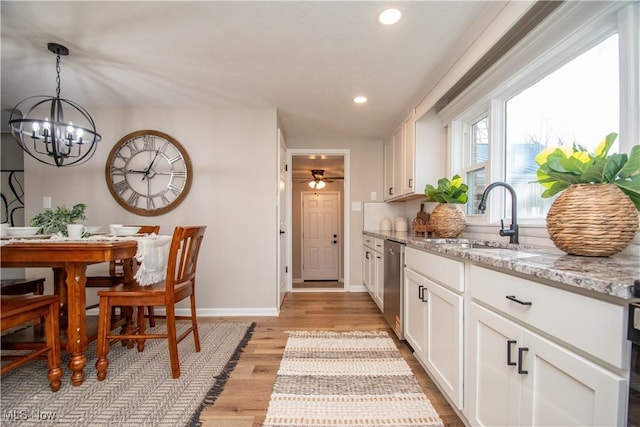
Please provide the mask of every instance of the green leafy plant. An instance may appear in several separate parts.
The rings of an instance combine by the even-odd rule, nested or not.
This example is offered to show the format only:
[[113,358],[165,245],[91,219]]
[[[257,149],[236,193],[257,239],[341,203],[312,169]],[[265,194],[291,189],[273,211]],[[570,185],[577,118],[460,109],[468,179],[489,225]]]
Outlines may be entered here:
[[31,220],[30,225],[34,227],[40,227],[39,233],[48,233],[46,234],[60,233],[65,236],[67,236],[67,224],[72,224],[76,221],[86,219],[85,212],[86,208],[86,204],[75,204],[72,209],[65,208],[67,206],[59,206],[54,209],[48,209],[34,216]]
[[451,180],[445,177],[438,180],[438,186],[437,188],[428,183],[425,187],[426,202],[450,203],[461,204],[465,204],[468,198],[467,194],[468,186],[462,182],[462,178],[458,175],[454,175]]
[[542,185],[545,189],[541,196],[545,198],[552,197],[572,185],[586,183],[605,183],[614,184],[630,197],[638,210],[640,210],[640,145],[633,146],[629,155],[625,154],[608,154],[610,148],[617,138],[617,133],[610,133],[599,144],[594,153],[590,153],[585,148],[575,144],[571,147],[549,147],[540,152],[535,159],[539,166],[536,181]]

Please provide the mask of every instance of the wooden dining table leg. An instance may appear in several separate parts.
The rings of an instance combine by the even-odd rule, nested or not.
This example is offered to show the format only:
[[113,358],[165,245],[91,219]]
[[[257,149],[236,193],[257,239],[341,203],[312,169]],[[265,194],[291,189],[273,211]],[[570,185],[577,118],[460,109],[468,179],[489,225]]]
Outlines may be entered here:
[[54,278],[53,276],[54,290],[54,294],[59,295],[60,299],[60,311],[59,309],[60,317],[60,327],[66,327],[68,323],[67,320],[68,307],[67,298],[67,291],[65,282],[66,280],[66,273],[64,268],[59,268],[55,267],[57,268],[53,268]]
[[86,299],[85,291],[86,283],[86,265],[81,263],[65,263],[68,310],[67,343],[67,350],[71,356],[68,366],[72,373],[71,377],[71,381],[74,386],[78,386],[82,384],[85,377],[83,370],[87,363],[87,359],[85,353],[88,346],[88,341],[86,327],[86,311],[85,313]]

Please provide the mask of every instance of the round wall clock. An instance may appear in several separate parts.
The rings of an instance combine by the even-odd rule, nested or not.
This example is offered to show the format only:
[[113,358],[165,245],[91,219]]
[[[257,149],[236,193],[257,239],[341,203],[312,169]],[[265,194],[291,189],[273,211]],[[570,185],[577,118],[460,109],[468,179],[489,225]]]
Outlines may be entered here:
[[153,130],[141,130],[130,133],[119,140],[112,149],[106,161],[105,174],[109,191],[118,203],[128,211],[143,216],[154,216],[166,213],[177,207],[184,199],[189,191],[193,177],[191,161],[185,149],[176,139],[165,133]]

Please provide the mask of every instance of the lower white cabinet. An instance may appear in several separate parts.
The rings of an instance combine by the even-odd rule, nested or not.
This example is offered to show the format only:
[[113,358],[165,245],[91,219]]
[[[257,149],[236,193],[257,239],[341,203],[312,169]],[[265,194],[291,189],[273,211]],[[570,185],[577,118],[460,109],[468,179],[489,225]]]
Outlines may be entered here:
[[372,296],[374,300],[379,307],[381,311],[383,310],[384,300],[384,252],[375,252],[374,255],[375,256],[373,268],[375,274],[372,273],[372,276],[375,275],[375,280],[373,280],[374,284],[371,288],[372,292]]
[[364,243],[363,248],[363,283],[367,288],[372,298],[382,311],[383,309],[384,275],[384,240],[366,235],[363,236]]
[[467,394],[465,416],[472,425],[493,426],[527,426],[540,425],[569,426],[624,425],[625,404],[627,383],[624,378],[602,367],[518,324],[474,302],[470,307],[469,314],[468,355],[469,361],[465,384]]
[[363,246],[363,259],[362,263],[363,267],[363,283],[371,293],[371,288],[372,284],[371,282],[373,258],[373,251],[369,248],[367,246]]
[[405,338],[413,348],[415,355],[422,363],[433,379],[437,382],[441,389],[458,408],[462,409],[463,393],[463,297],[430,279],[414,271],[410,268],[405,268],[404,275]]

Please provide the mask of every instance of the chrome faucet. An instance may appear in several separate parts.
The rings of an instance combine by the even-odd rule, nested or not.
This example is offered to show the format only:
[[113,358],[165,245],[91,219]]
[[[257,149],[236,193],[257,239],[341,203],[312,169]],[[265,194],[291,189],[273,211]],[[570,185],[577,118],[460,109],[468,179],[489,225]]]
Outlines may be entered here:
[[517,220],[517,199],[515,191],[512,186],[504,182],[495,182],[487,186],[482,195],[478,208],[481,213],[484,213],[486,209],[486,204],[488,195],[491,190],[496,187],[501,186],[507,189],[511,196],[511,220],[512,222],[509,229],[505,229],[503,220],[501,218],[501,229],[499,232],[500,236],[510,236],[510,243],[519,243],[519,234]]

